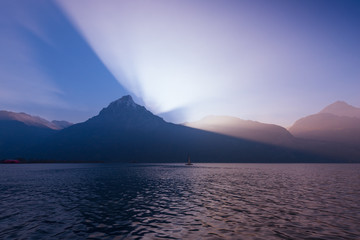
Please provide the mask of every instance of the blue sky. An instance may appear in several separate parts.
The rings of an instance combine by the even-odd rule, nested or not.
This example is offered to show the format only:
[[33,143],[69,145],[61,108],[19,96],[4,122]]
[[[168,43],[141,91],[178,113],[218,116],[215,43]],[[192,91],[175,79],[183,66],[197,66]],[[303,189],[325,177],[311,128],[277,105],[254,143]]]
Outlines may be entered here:
[[145,105],[148,109],[170,121],[179,122],[197,120],[207,115],[232,115],[242,118],[275,123],[288,126],[299,118],[318,111],[325,106],[337,100],[344,100],[353,105],[360,106],[360,11],[360,1],[309,1],[295,1],[275,0],[271,1],[199,0],[192,1],[168,0],[141,1],[135,0],[112,1],[80,0],[66,0],[50,1],[2,0],[0,4],[0,109],[25,112],[51,119],[63,119],[75,122],[83,121],[96,114],[110,102],[126,94],[130,94],[140,103]]

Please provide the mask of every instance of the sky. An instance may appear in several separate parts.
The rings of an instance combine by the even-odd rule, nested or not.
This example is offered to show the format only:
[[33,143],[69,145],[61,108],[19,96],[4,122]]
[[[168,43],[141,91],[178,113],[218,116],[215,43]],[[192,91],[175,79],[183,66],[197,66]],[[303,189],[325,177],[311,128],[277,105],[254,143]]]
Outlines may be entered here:
[[1,0],[0,8],[0,109],[39,115],[48,119],[67,120],[73,122],[81,122],[95,115],[112,101],[126,94],[132,95],[135,101],[169,121],[177,123],[198,120],[208,115],[227,115],[285,126],[290,126],[296,119],[318,112],[327,105],[341,99],[355,106],[360,107],[360,1],[354,0],[302,0],[151,0],[59,0],[55,1],[41,0]]

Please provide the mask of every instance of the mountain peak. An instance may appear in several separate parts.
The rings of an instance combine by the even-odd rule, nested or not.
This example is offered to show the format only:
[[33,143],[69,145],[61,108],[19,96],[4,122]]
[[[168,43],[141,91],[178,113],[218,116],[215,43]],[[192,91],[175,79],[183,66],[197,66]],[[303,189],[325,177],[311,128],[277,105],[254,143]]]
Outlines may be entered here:
[[121,98],[110,103],[109,107],[114,106],[112,107],[117,106],[125,107],[136,108],[138,105],[133,100],[131,96],[130,95],[126,95],[122,97]]
[[319,112],[322,113],[328,113],[333,114],[338,116],[355,117],[360,118],[360,108],[355,107],[343,101],[337,101],[329,105]]
[[347,103],[348,102],[338,100],[338,101],[335,102],[327,106],[326,108],[333,107],[354,107]]
[[155,115],[154,115],[143,106],[139,105],[135,103],[130,95],[126,95],[117,100],[110,103],[107,107],[102,109],[99,114],[95,119],[100,120],[104,120],[112,122],[116,122],[116,125],[131,126],[138,126],[139,124],[160,123],[164,123],[163,119]]
[[110,103],[107,107],[102,109],[100,113],[101,115],[104,114],[117,114],[123,112],[133,111],[136,110],[145,109],[144,107],[139,105],[135,103],[130,95],[126,95]]

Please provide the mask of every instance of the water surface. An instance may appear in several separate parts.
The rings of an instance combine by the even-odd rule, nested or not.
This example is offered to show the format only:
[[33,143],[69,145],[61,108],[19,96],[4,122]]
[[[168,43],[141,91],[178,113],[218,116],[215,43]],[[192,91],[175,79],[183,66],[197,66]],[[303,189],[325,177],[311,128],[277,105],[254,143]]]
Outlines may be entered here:
[[24,164],[22,165],[0,165],[0,239],[159,239],[163,238],[178,239],[360,239],[360,165],[340,164],[329,165],[325,164],[198,164],[191,166],[180,164],[156,164],[150,165],[132,164]]

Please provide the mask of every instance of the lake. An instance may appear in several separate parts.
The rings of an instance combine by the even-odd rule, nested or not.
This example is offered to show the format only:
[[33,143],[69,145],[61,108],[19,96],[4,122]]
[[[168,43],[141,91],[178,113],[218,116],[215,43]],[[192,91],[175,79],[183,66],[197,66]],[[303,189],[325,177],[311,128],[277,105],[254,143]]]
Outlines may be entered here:
[[0,168],[0,239],[190,239],[360,239],[360,164],[195,164],[189,167],[182,164],[21,164],[7,165],[3,164]]

